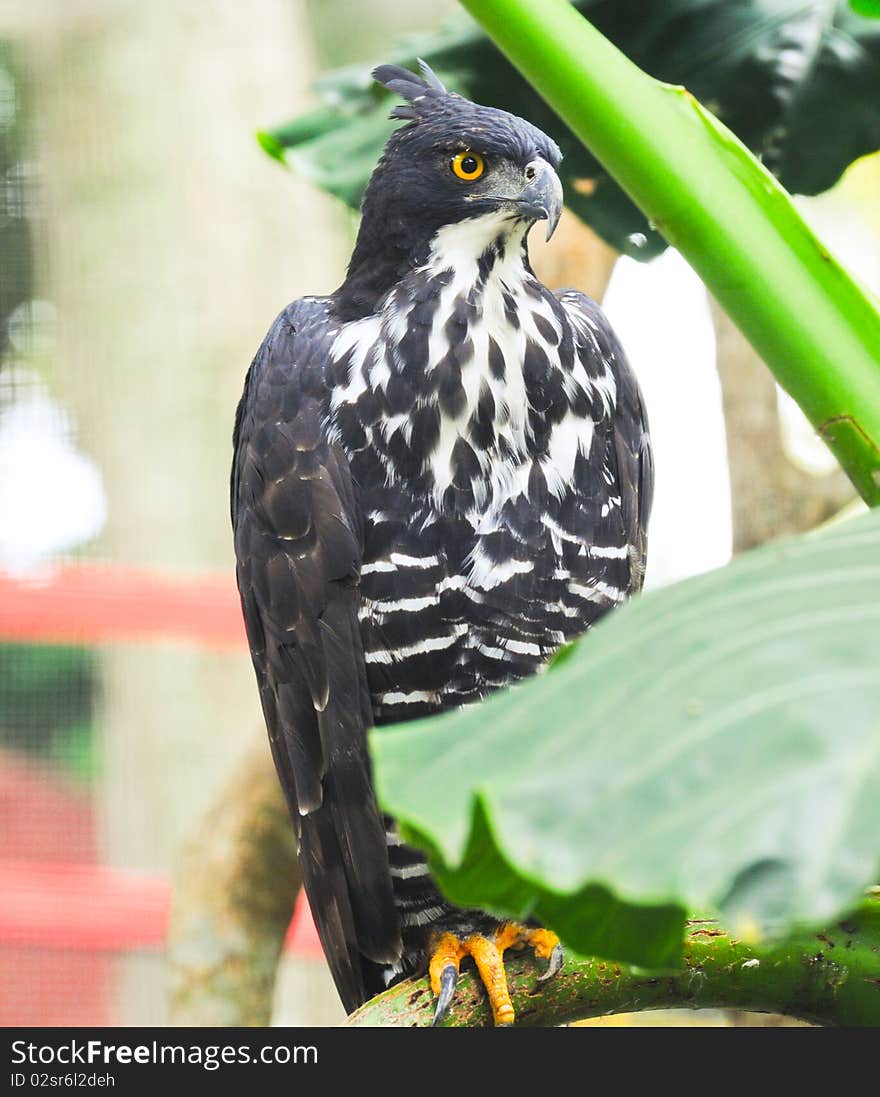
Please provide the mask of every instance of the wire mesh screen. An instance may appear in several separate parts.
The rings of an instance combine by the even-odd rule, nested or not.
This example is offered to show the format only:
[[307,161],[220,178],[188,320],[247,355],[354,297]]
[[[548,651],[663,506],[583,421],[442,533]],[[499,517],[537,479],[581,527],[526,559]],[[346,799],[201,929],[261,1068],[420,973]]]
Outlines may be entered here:
[[[322,68],[380,61],[401,33],[438,27],[456,0],[261,0],[257,8],[215,0],[190,5],[107,0],[44,4],[0,4],[0,1025],[162,1024],[170,1020],[166,947],[172,882],[182,846],[248,747],[267,743],[234,586],[228,492],[233,418],[247,366],[276,314],[295,298],[332,292],[342,281],[353,242],[354,218],[303,178],[285,172],[258,147],[255,133],[316,108],[310,86]],[[619,263],[604,303],[646,390],[658,469],[649,580],[671,581],[726,561],[730,548],[728,476],[713,323],[704,289],[679,256],[669,253],[655,264]],[[295,1024],[336,1023],[342,1011],[313,943],[286,955],[274,1019]],[[573,220],[570,242],[549,285],[576,285],[588,254],[605,284],[614,259]],[[876,175],[865,175],[870,192],[846,231],[870,254],[862,276],[876,283]]]
[[[293,298],[331,291],[341,282],[352,244],[353,219],[308,183],[281,172],[252,139],[257,130],[312,108],[309,80],[319,67],[377,58],[401,32],[438,25],[455,0],[375,0],[360,6],[345,0],[263,0],[257,20],[250,8],[214,0],[198,5],[144,4],[137,0],[100,0],[84,5],[25,5],[0,28],[0,640],[0,821],[3,825],[0,891],[0,948],[3,1024],[161,1023],[169,1019],[164,951],[171,883],[180,847],[249,742],[266,742],[233,583],[227,494],[233,417],[245,370],[274,316]],[[286,1023],[336,1023],[342,1012],[313,944],[310,952],[286,957],[275,1017]]]
[[[80,5],[12,5],[0,25],[0,1025],[164,1024],[170,1020],[165,948],[178,852],[248,745],[266,742],[234,586],[227,497],[233,415],[247,365],[273,317],[288,299],[338,282],[349,226],[328,202],[282,176],[254,142],[253,132],[304,96],[309,61],[306,3],[264,5],[261,20],[223,3],[192,9],[107,0],[83,12]],[[295,1023],[338,1021],[339,1008],[319,955],[312,946],[285,959],[279,1017]]]
[[[94,715],[98,678],[95,652],[77,647],[3,644],[0,648],[0,826],[3,836],[2,887],[4,911],[0,949],[0,1024],[64,1024],[77,1015],[85,1024],[110,1024],[110,984],[113,966],[106,953],[62,947],[64,925],[42,926],[47,891],[57,886],[68,865],[96,866],[100,859],[94,788],[98,765]],[[40,939],[39,928],[52,930]]]

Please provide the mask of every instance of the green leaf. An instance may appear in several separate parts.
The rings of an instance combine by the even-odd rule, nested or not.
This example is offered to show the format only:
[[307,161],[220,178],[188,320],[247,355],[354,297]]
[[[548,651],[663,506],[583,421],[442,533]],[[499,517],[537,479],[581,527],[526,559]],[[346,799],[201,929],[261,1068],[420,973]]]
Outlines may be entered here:
[[263,131],[257,131],[256,136],[257,140],[261,147],[269,156],[283,164],[286,163],[284,147],[273,134]]
[[[727,0],[578,0],[577,6],[598,29],[647,72],[667,82],[684,85],[711,108],[776,173],[789,191],[813,195],[833,185],[849,162],[880,147],[880,27],[853,13],[845,0],[742,0],[734,5]],[[644,260],[661,252],[667,243],[598,162],[471,21],[462,18],[437,35],[409,38],[404,46],[374,60],[414,66],[417,56],[426,59],[450,87],[475,100],[520,114],[555,136],[564,150],[563,173],[568,206],[617,249]],[[302,130],[296,123],[271,131],[278,144],[296,152],[296,165],[318,183],[357,209],[365,185],[391,127],[380,124],[393,100],[371,84],[370,64],[330,73],[317,87],[329,107],[307,118],[321,129]],[[333,143],[321,144],[321,132],[337,131]]]
[[850,6],[856,12],[867,17],[876,18],[880,18],[880,0],[850,0]]
[[796,925],[822,926],[844,910],[874,878],[880,859],[880,515],[876,512],[817,534],[765,547],[739,558],[725,568],[634,600],[597,626],[551,674],[546,674],[451,715],[371,733],[379,802],[424,849],[442,887],[455,902],[517,917],[532,915],[553,927],[573,950],[656,968],[671,964],[681,947],[684,910],[718,908],[735,930],[778,936]]
[[387,104],[375,105],[360,114],[356,126],[348,126],[336,116],[327,114],[310,116],[300,121],[309,123],[312,129],[306,136],[291,139],[292,127],[271,132],[279,145],[286,148],[285,161],[303,175],[353,208],[358,208],[364,188],[385,143],[396,125],[387,118]]

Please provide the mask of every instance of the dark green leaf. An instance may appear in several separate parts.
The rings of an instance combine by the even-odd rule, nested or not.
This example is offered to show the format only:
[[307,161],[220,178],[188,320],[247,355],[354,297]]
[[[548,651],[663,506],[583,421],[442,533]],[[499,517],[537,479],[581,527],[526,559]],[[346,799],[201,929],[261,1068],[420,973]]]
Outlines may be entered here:
[[380,802],[427,851],[442,886],[456,902],[519,917],[530,913],[554,927],[573,949],[648,966],[668,965],[681,943],[682,909],[719,908],[735,928],[752,927],[764,934],[828,922],[873,881],[880,855],[880,513],[874,512],[829,531],[759,549],[712,573],[634,600],[592,631],[558,669],[456,714],[373,733],[371,738]]
[[[353,208],[358,208],[365,185],[387,139],[396,125],[387,119],[387,103],[379,104],[375,103],[358,115],[357,124],[340,124],[339,117],[312,115],[302,121],[323,126],[314,129],[307,137],[293,141],[288,140],[286,160],[305,176]],[[279,137],[279,131],[273,131],[271,135],[284,145],[284,139]]]
[[[849,162],[880,147],[880,26],[854,13],[846,0],[655,0],[578,0],[577,5],[595,26],[649,73],[671,83],[684,84],[777,173],[789,192],[813,195],[833,185]],[[482,103],[498,106],[528,118],[558,139],[566,156],[563,164],[567,205],[617,249],[645,260],[665,249],[665,242],[600,165],[472,22],[463,18],[439,34],[407,40],[406,46],[376,60],[412,65],[422,56],[450,87]],[[393,101],[374,87],[367,64],[329,74],[318,86],[330,108],[271,132],[278,144],[295,151],[294,164],[314,181],[356,208],[391,126],[381,123]],[[323,136],[333,129],[332,142]]]

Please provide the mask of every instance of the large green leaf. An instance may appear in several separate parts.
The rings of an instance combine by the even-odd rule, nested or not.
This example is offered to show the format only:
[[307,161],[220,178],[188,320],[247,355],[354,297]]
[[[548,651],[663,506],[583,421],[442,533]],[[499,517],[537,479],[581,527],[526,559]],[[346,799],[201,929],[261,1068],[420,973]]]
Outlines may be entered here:
[[638,598],[595,628],[566,660],[540,677],[456,714],[372,733],[371,740],[380,805],[400,820],[408,837],[426,848],[440,883],[453,900],[514,916],[533,915],[554,928],[573,949],[652,967],[673,964],[681,946],[684,909],[717,908],[732,928],[773,935],[799,924],[820,926],[851,904],[878,869],[880,851],[880,513],[874,512],[830,530],[762,548],[713,573]]
[[[647,72],[667,82],[684,85],[722,119],[777,174],[788,190],[809,195],[831,187],[852,159],[880,148],[880,24],[856,13],[844,0],[580,0],[576,5],[595,26]],[[615,247],[643,259],[661,252],[667,244],[587,150],[472,22],[461,18],[440,34],[411,39],[377,60],[413,65],[417,56],[425,58],[449,86],[478,101],[522,114],[555,136],[563,148],[567,204]],[[356,208],[367,180],[393,124],[387,121],[390,98],[372,85],[369,64],[328,74],[318,88],[328,107],[261,136],[264,143],[276,155],[289,149],[290,161],[317,183]]]

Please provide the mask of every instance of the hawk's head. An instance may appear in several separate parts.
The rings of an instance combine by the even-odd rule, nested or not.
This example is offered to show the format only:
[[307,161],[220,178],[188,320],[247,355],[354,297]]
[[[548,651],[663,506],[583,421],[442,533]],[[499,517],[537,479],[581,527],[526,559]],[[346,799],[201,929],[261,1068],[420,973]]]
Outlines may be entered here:
[[477,255],[485,246],[486,235],[524,234],[537,220],[547,220],[549,240],[562,210],[562,188],[556,170],[562,155],[555,142],[532,124],[503,110],[478,105],[446,89],[429,67],[421,62],[422,76],[397,66],[383,65],[374,70],[374,79],[407,101],[392,111],[392,116],[408,122],[392,134],[365,191],[360,233],[339,304],[341,313],[352,316],[370,309],[378,294],[396,280],[409,263],[424,261],[440,229],[461,225],[456,246],[469,247],[471,234]]
[[370,183],[371,199],[377,190],[387,191],[424,232],[497,210],[522,221],[548,220],[548,239],[556,226],[562,207],[562,188],[555,170],[562,156],[555,142],[530,123],[502,110],[478,105],[447,90],[426,64],[421,62],[423,77],[397,66],[385,65],[374,70],[373,78],[408,101],[392,110],[392,116],[410,122],[392,135]]

